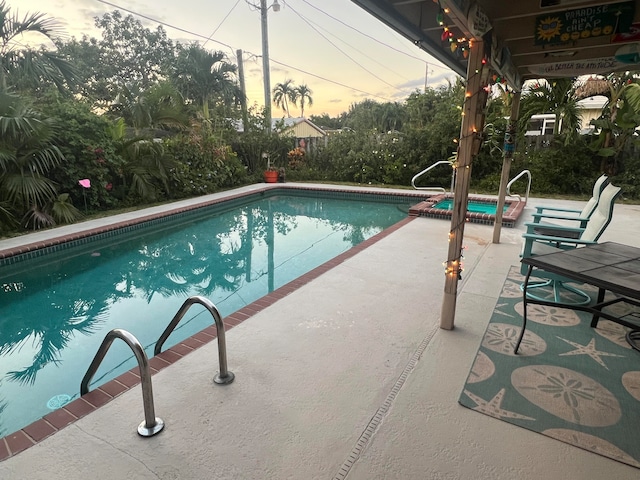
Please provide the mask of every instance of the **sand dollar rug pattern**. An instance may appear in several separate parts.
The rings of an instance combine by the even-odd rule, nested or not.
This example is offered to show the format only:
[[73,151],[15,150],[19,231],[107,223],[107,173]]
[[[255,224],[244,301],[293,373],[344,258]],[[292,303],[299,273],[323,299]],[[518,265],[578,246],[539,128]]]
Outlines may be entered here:
[[[513,349],[522,326],[523,303],[520,288],[523,278],[514,266],[506,280],[459,400],[461,405],[501,420],[542,434],[640,469],[640,352],[633,350],[625,339],[626,327],[601,319],[596,329],[590,328],[590,314],[566,309],[535,305],[528,305],[528,326],[518,355],[514,355]],[[619,304],[618,309],[630,308]],[[620,310],[619,315],[630,313]]]

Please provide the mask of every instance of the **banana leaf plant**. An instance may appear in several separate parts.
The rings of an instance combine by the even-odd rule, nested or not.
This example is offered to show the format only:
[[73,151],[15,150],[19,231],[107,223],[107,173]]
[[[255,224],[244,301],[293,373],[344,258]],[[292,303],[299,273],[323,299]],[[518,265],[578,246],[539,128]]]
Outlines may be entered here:
[[591,123],[599,132],[596,139],[591,145],[591,149],[602,158],[601,170],[609,175],[615,175],[620,170],[623,151],[630,145],[640,145],[640,140],[636,133],[636,129],[640,124],[640,84],[634,82],[639,80],[629,73],[625,74],[613,74],[607,78],[609,84],[608,101],[604,108],[601,116],[597,119],[592,120]]

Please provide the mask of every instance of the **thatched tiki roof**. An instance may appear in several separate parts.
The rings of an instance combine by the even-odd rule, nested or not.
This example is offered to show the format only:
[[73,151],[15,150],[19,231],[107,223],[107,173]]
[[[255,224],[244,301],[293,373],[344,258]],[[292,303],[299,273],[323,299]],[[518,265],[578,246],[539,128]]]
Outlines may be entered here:
[[578,99],[582,99],[594,96],[601,95],[608,96],[610,92],[610,86],[608,81],[602,78],[590,77],[579,87],[576,89],[575,94]]

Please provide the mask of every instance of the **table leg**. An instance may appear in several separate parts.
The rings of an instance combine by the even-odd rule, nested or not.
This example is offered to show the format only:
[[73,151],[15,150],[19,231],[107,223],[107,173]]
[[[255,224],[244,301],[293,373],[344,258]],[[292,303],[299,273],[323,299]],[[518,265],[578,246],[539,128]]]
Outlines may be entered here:
[[628,332],[627,331],[626,338],[627,342],[631,345],[632,348],[638,351],[640,351],[640,330],[632,330]]
[[523,323],[521,331],[518,339],[514,349],[514,354],[518,354],[518,350],[524,335],[526,329],[527,317],[527,289],[529,281],[533,268],[533,266],[529,265],[526,277],[523,286]]
[[[598,309],[603,308],[600,306],[604,300],[605,294],[605,289],[599,287],[597,299],[595,306],[596,310],[600,310]],[[590,326],[593,328],[596,328],[599,320],[600,316],[598,311],[594,312]]]

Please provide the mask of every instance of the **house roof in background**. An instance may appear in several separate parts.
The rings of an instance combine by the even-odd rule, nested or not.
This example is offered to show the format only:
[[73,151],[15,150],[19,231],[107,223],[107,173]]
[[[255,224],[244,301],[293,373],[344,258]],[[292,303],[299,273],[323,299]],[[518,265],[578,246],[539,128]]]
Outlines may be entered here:
[[[297,138],[318,137],[323,137],[327,135],[327,132],[309,120],[303,117],[284,117],[282,118],[272,118],[271,123],[271,127],[272,131],[284,133],[290,131],[295,134]],[[238,119],[231,119],[230,121],[238,133],[244,133],[244,128],[242,120]]]
[[303,135],[304,137],[311,136],[315,137],[322,136],[326,136],[327,134],[324,130],[309,120],[303,117],[285,117],[281,118],[272,118],[272,130],[277,131],[280,124],[282,123],[284,127],[281,131],[285,132],[289,130],[298,130],[303,125],[309,129],[305,133],[311,133],[311,135]]

